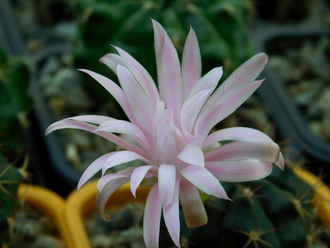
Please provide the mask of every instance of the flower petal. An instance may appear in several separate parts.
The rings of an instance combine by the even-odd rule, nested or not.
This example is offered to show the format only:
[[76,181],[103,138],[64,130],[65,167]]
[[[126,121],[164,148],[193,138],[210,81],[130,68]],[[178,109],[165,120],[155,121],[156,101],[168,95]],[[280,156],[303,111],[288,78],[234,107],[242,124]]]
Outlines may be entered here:
[[219,130],[209,135],[205,140],[203,144],[203,148],[209,145],[218,141],[226,141],[245,140],[252,139],[268,141],[272,141],[270,137],[256,129],[244,127],[234,127],[232,128],[227,128]]
[[165,223],[171,238],[176,246],[180,248],[180,229],[179,208],[179,187],[180,177],[176,177],[178,178],[174,181],[172,177],[172,182],[173,180],[175,185],[174,188],[174,192],[173,199],[171,203],[163,206],[163,211]]
[[203,90],[192,97],[188,98],[183,105],[182,108],[180,116],[181,126],[182,129],[191,132],[193,124],[194,124],[199,112],[203,106],[209,96],[211,92],[211,90]]
[[239,107],[256,91],[258,87],[262,84],[263,80],[258,80],[260,81],[254,81],[253,83],[249,84],[243,84],[236,87],[226,93],[218,103],[221,103],[222,105],[218,119],[214,125],[216,124],[231,114]]
[[211,194],[219,198],[228,199],[229,199],[225,191],[219,181],[207,170],[203,167],[199,166],[189,165],[180,170],[181,175],[184,177],[194,185],[201,190],[207,194]]
[[250,159],[257,159],[261,161],[266,162],[274,163],[278,161],[280,156],[280,148],[276,143],[268,141],[258,140],[246,140],[242,141],[235,141],[222,146],[206,154],[205,155],[205,161],[212,161],[235,160]]
[[77,189],[79,190],[84,183],[85,183],[91,178],[99,171],[101,170],[105,162],[112,154],[113,153],[108,153],[104,155],[95,160],[92,164],[90,164],[86,170],[85,170],[78,183]]
[[123,66],[127,66],[126,65],[124,61],[119,55],[111,53],[105,55],[99,59],[100,62],[105,64],[106,65],[116,74],[117,74],[117,65],[119,64]]
[[136,61],[132,56],[123,50],[117,47],[115,47],[119,53],[122,59],[125,61],[126,65],[138,82],[144,91],[147,96],[151,101],[154,107],[156,105],[156,101],[160,99],[158,91],[156,85],[154,81],[150,75],[141,64]]
[[121,133],[126,134],[134,138],[146,151],[150,151],[151,148],[144,133],[136,126],[133,124],[129,122],[120,120],[109,120],[111,121],[103,122],[97,129],[97,131],[103,131],[117,133]]
[[[125,140],[113,134],[101,131],[97,131],[97,126],[91,124],[73,120],[70,120],[69,118],[67,119],[61,120],[54,123],[49,126],[46,131],[46,135],[56,130],[67,128],[73,128],[87,131],[96,133],[96,134],[117,144],[126,149],[131,151],[143,155],[141,156],[146,156],[146,152],[140,148]],[[72,119],[75,119],[75,117],[72,117]]]
[[101,191],[99,191],[96,197],[96,208],[97,210],[100,214],[103,219],[107,221],[111,221],[112,219],[112,215],[110,214],[106,214],[105,211],[105,207],[109,199],[114,192],[120,187],[129,181],[129,176],[122,175],[118,175],[118,177],[117,178],[113,178],[105,183]]
[[244,63],[238,68],[223,82],[212,96],[208,102],[206,108],[215,105],[218,100],[220,99],[230,90],[241,84],[251,84],[264,68],[267,62],[268,58],[265,53],[259,53],[254,56],[248,60]]
[[179,159],[186,163],[198,166],[200,166],[204,167],[205,163],[204,159],[204,155],[202,151],[199,146],[189,143],[184,148],[180,153],[178,156]]
[[161,212],[162,208],[162,203],[159,196],[158,183],[156,183],[153,187],[149,193],[146,203],[144,212],[143,227],[143,235],[145,243],[147,248],[158,248],[159,237],[160,227]]
[[103,176],[107,169],[111,168],[117,165],[129,162],[136,160],[141,160],[146,163],[148,164],[152,164],[149,160],[137,153],[129,151],[120,151],[116,152],[113,152],[111,156],[105,161],[105,165],[102,169]]
[[117,70],[119,81],[123,89],[125,95],[129,103],[131,108],[134,112],[138,119],[139,123],[133,123],[137,125],[141,130],[148,130],[148,123],[152,123],[152,118],[154,114],[154,109],[150,106],[152,106],[152,102],[148,99],[145,93],[139,84],[127,68],[120,65],[118,65]]
[[68,120],[73,120],[77,121],[90,123],[99,125],[104,122],[113,120],[117,120],[111,117],[98,115],[80,115],[82,116],[78,116],[66,118]]
[[137,118],[135,114],[129,104],[124,93],[120,87],[118,85],[108,78],[101,75],[92,71],[84,69],[80,69],[80,71],[84,72],[91,76],[92,77],[97,81],[113,96],[122,108],[128,117],[131,121],[136,121]]
[[159,195],[161,200],[165,207],[171,203],[174,196],[175,182],[174,178],[176,178],[176,168],[174,165],[166,164],[162,164],[159,166],[158,175],[159,191]]
[[130,186],[132,194],[136,197],[136,190],[141,183],[144,178],[149,170],[155,166],[150,165],[146,165],[144,166],[140,166],[136,168],[133,172],[131,176],[131,180]]
[[272,171],[273,167],[272,163],[268,162],[263,162],[259,160],[255,159],[248,159],[246,160],[216,161],[210,162],[206,162],[205,168],[211,172],[218,180],[226,182],[243,182],[257,180],[261,179],[268,176]]
[[186,100],[190,92],[201,77],[201,70],[202,72],[201,63],[201,58],[199,46],[197,38],[195,33],[193,29],[191,28],[190,27],[190,31],[186,40],[183,53],[182,62],[182,72],[183,92],[183,96]]
[[187,226],[191,228],[195,228],[204,225],[208,222],[208,219],[206,211],[203,202],[202,202],[200,194],[197,189],[193,184],[186,180],[182,180],[180,184],[180,200],[185,219]]
[[189,98],[197,94],[201,91],[206,90],[206,89],[211,90],[211,94],[213,92],[222,76],[223,72],[223,71],[222,67],[216,67],[210,71],[201,78],[199,80],[191,90],[191,91],[188,96],[188,98]]
[[157,63],[158,84],[161,98],[165,103],[167,109],[173,108],[174,112],[174,121],[175,125],[179,126],[179,116],[181,108],[182,102],[182,86],[180,66],[179,59],[175,48],[167,34],[161,25],[157,22],[153,20],[154,29],[155,35],[155,44]]

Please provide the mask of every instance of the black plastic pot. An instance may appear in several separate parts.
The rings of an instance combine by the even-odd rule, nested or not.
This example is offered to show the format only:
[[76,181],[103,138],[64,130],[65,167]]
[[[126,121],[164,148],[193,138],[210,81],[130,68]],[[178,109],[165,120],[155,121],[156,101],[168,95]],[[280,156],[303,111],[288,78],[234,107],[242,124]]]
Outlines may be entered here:
[[[76,187],[80,178],[82,173],[76,170],[68,161],[65,157],[64,147],[60,145],[61,143],[59,135],[55,132],[48,135],[44,137],[44,133],[48,126],[56,121],[49,106],[45,101],[37,83],[35,79],[32,85],[31,91],[35,101],[35,107],[34,107],[37,119],[39,123],[41,132],[44,138],[44,141],[48,150],[52,165],[60,180],[62,180],[71,187]],[[66,52],[71,48],[63,46],[55,46],[46,49],[39,53],[34,57],[34,61],[37,67],[49,56],[58,55],[62,54]]]
[[[51,189],[64,197],[76,186],[81,174],[74,170],[63,157],[65,156],[59,151],[59,149],[56,136],[54,134],[44,139],[44,131],[54,120],[50,117],[49,112],[46,108],[44,103],[38,90],[34,75],[29,88],[29,92],[34,101],[33,109],[29,115],[29,120],[30,124],[21,134],[23,142],[30,159],[29,167],[29,171],[31,174],[31,182]],[[4,47],[8,52],[17,56],[25,56],[25,49],[11,12],[9,1],[5,0],[0,0],[0,45]],[[47,149],[47,147],[51,147],[54,149]],[[64,50],[61,46],[60,51]]]
[[[323,163],[330,163],[330,143],[322,140],[312,134],[309,129],[306,118],[302,112],[298,108],[296,104],[286,90],[284,84],[270,68],[266,67],[260,78],[266,78],[266,80],[259,89],[258,92],[277,124],[285,139],[289,141],[289,145],[293,151],[290,157],[297,155],[297,151],[302,151],[310,157],[316,159],[323,161]],[[297,47],[307,40],[314,42],[318,40],[327,33],[325,30],[304,30],[298,27],[287,27],[285,28],[263,29],[253,35],[255,48],[260,52],[266,52],[268,55],[277,54],[284,50]]]

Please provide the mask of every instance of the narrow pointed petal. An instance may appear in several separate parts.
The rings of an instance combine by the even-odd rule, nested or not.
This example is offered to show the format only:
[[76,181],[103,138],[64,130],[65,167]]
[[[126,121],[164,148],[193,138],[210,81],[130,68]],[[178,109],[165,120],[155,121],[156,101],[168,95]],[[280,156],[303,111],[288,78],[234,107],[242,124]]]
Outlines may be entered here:
[[203,106],[209,96],[211,92],[211,90],[203,90],[192,97],[188,98],[184,104],[183,104],[180,116],[181,126],[182,129],[191,132],[193,124],[194,124],[199,112]]
[[119,64],[123,66],[127,66],[126,65],[124,61],[119,55],[111,53],[109,53],[100,58],[100,62],[106,65],[117,75],[117,65]]
[[99,125],[104,122],[113,120],[117,120],[111,117],[98,115],[80,115],[82,116],[78,116],[66,118],[66,120],[73,120],[81,122],[85,122]]
[[101,191],[99,191],[96,197],[96,208],[97,210],[100,214],[103,219],[107,221],[111,221],[112,219],[112,215],[110,214],[105,213],[105,207],[109,199],[114,192],[120,187],[129,181],[129,177],[123,176],[119,176],[118,178],[111,180],[106,183]]
[[183,96],[186,100],[190,92],[201,77],[201,73],[202,69],[201,64],[201,58],[199,46],[197,38],[195,33],[193,29],[191,28],[190,27],[190,31],[186,40],[183,53],[182,62],[182,72],[183,92]]
[[178,156],[179,159],[186,163],[198,166],[200,166],[204,167],[205,163],[204,159],[204,155],[202,151],[199,146],[195,145],[190,143],[191,144],[187,144]]
[[159,194],[161,200],[164,205],[165,206],[166,206],[171,203],[174,196],[175,182],[174,178],[176,178],[176,168],[174,165],[166,164],[161,164],[158,171]]
[[146,163],[148,164],[152,164],[149,160],[143,157],[139,154],[129,151],[120,151],[116,152],[113,152],[111,156],[107,159],[103,168],[102,169],[103,176],[107,169],[111,168],[117,165],[130,162],[136,160],[141,160]]
[[158,99],[159,100],[160,99],[159,94],[154,81],[150,75],[141,64],[136,61],[133,57],[123,50],[117,47],[115,47],[131,72],[138,82],[143,89],[148,98],[150,99],[153,104],[153,106],[155,106]]
[[206,107],[210,107],[216,103],[218,99],[221,99],[228,91],[237,86],[241,84],[249,84],[255,80],[255,79],[260,73],[264,68],[267,62],[268,58],[265,53],[259,53],[254,56],[248,60],[244,63],[229,76],[220,86],[216,91],[208,102]]
[[205,139],[215,125],[214,123],[216,123],[219,118],[220,114],[220,111],[222,107],[221,105],[217,105],[212,108],[206,109],[206,111],[203,111],[204,107],[203,108],[196,120],[195,128],[194,129],[194,133],[198,138],[199,145],[202,145]]
[[153,187],[149,193],[146,203],[144,212],[143,227],[143,235],[145,243],[147,248],[158,248],[159,237],[160,227],[161,212],[162,208],[162,203],[159,196],[158,183],[156,183]]
[[195,228],[204,225],[208,222],[208,218],[206,212],[203,202],[202,202],[200,194],[197,189],[193,184],[186,180],[182,180],[180,184],[180,201],[183,211],[185,219],[187,226],[191,228]]
[[146,151],[150,151],[150,146],[145,135],[144,134],[138,127],[131,123],[126,121],[118,120],[109,120],[111,121],[103,122],[97,129],[97,131],[103,131],[115,133],[121,133],[126,134],[130,136],[136,140]]
[[218,180],[225,182],[242,182],[258,180],[267,177],[272,171],[273,167],[272,163],[268,162],[263,162],[259,160],[255,159],[247,159],[249,160],[220,161],[206,162],[205,168],[211,172]]
[[237,141],[229,143],[214,150],[206,154],[205,155],[205,161],[215,161],[232,160],[253,159],[257,159],[261,161],[266,162],[274,163],[278,161],[280,157],[280,148],[276,143],[267,141],[259,140],[246,140],[242,141]]
[[150,169],[154,167],[155,166],[149,165],[144,165],[146,166],[141,166],[136,168],[133,172],[131,176],[131,180],[130,186],[132,194],[136,197],[136,190],[141,183],[144,178]]
[[280,153],[280,155],[279,159],[275,164],[282,170],[284,170],[285,162],[285,160],[282,153]]
[[126,149],[139,154],[142,156],[146,156],[146,152],[140,148],[115,135],[113,134],[101,131],[96,131],[97,127],[97,126],[87,123],[77,121],[68,119],[64,119],[64,120],[59,121],[52,124],[48,127],[46,131],[46,135],[56,130],[68,128],[73,128],[87,131],[96,133],[96,134],[117,144]]
[[124,93],[120,87],[110,79],[92,71],[84,69],[79,70],[85,73],[86,73],[92,77],[102,85],[116,100],[122,108],[130,120],[135,121],[136,117],[129,104]]
[[256,91],[258,87],[262,84],[263,80],[258,80],[260,81],[254,81],[253,83],[249,84],[244,84],[236,87],[230,91],[228,91],[226,95],[221,99],[219,103],[221,103],[222,107],[218,119],[214,125],[221,121],[225,118],[231,114],[239,107]]
[[68,128],[72,128],[79,129],[92,132],[97,128],[97,126],[87,123],[77,121],[73,121],[68,119],[65,119],[55,122],[48,127],[45,132],[45,135],[47,135],[52,132],[58,130]]
[[229,199],[225,191],[220,183],[209,171],[204,168],[200,166],[189,165],[184,168],[185,169],[180,170],[181,175],[184,177],[194,185],[201,190],[207,194],[213,195],[219,198],[228,199]]
[[143,123],[142,127],[136,123],[143,131],[143,127],[146,127],[146,124],[151,122],[154,114],[154,109],[151,107],[153,103],[149,100],[141,87],[128,69],[118,64],[117,71],[119,80],[124,92],[125,96],[138,119],[139,123]]
[[[214,126],[222,120],[232,113],[248,99],[257,88],[261,85],[262,81],[256,81],[249,84],[242,84],[232,89],[225,94],[221,99],[217,99],[216,103],[217,105],[209,106],[209,102],[215,97],[214,93],[205,104],[197,121],[204,122],[208,120],[206,123],[209,123],[206,130],[198,130],[200,132],[207,135],[210,130],[210,126]],[[217,106],[221,105],[221,109],[218,109],[217,118],[214,118],[213,112],[217,110]]]
[[176,246],[180,248],[180,229],[179,208],[179,180],[180,182],[179,176],[175,181],[172,179],[174,181],[175,187],[173,198],[172,202],[170,204],[166,205],[163,206],[163,211],[165,223],[171,238]]
[[211,90],[211,94],[213,92],[222,76],[223,72],[223,68],[221,67],[216,67],[210,71],[201,78],[199,80],[191,90],[188,96],[188,98],[189,98],[197,94],[201,91],[206,90],[206,89]]
[[167,109],[173,108],[174,112],[174,123],[178,126],[180,125],[179,120],[179,114],[181,109],[182,101],[182,86],[180,65],[178,56],[175,48],[170,39],[161,25],[155,21],[153,21],[154,26],[155,38],[155,42],[157,65],[157,69],[159,89],[161,98],[165,103]]
[[244,140],[255,139],[257,140],[272,141],[270,137],[256,129],[244,127],[234,127],[232,128],[227,128],[219,130],[209,135],[205,140],[203,144],[203,148],[209,145],[218,141],[227,141]]
[[86,170],[85,170],[78,183],[77,189],[79,190],[84,183],[85,183],[94,176],[97,172],[101,170],[105,162],[112,154],[113,153],[108,153],[104,155],[95,160],[92,164],[90,164]]

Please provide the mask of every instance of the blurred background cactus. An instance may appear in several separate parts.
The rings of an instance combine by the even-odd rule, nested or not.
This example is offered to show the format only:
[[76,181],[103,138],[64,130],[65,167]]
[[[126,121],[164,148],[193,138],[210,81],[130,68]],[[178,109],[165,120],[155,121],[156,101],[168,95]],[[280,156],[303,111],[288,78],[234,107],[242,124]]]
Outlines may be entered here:
[[[18,205],[17,193],[19,185],[23,180],[28,178],[27,168],[28,160],[25,155],[26,151],[21,138],[21,131],[28,126],[28,114],[31,108],[31,100],[27,93],[30,76],[30,71],[26,63],[21,58],[15,57],[7,53],[0,46],[0,244],[6,242],[10,236],[9,221],[17,209]],[[23,165],[20,169],[14,165],[21,163],[22,160]]]
[[12,218],[19,207],[18,190],[19,186],[22,181],[28,177],[26,170],[28,163],[28,159],[26,159],[22,167],[18,168],[13,165],[13,163],[9,163],[4,156],[0,152],[0,244],[8,242],[12,236],[11,229]]
[[28,126],[28,120],[27,116],[31,108],[32,102],[28,94],[28,87],[30,79],[30,71],[26,62],[22,59],[8,54],[0,47],[0,144],[6,147],[7,155],[16,158],[24,154],[24,147],[20,138],[20,134],[24,127]]
[[[211,196],[205,203],[209,218],[209,224],[195,229],[191,229],[185,226],[183,218],[181,221],[182,225],[182,235],[189,240],[189,248],[200,247],[237,247],[280,247],[284,248],[289,247],[309,248],[313,247],[324,248],[328,247],[330,239],[330,231],[320,221],[317,215],[317,206],[313,206],[313,197],[316,189],[320,187],[320,184],[310,185],[295,174],[293,168],[289,165],[284,172],[277,168],[273,172],[268,178],[254,182],[235,184],[223,183],[225,188],[233,202],[220,200]],[[323,199],[325,202],[329,199]]]
[[[177,0],[167,1],[149,1],[141,0],[137,1],[95,0],[72,0],[72,5],[77,10],[79,23],[78,36],[74,46],[74,59],[78,68],[87,68],[114,79],[115,78],[104,65],[97,63],[98,59],[107,53],[114,51],[110,44],[116,45],[127,51],[145,67],[155,80],[156,78],[156,70],[153,43],[153,32],[150,18],[155,19],[161,23],[167,31],[180,54],[191,25],[196,32],[199,40],[202,56],[204,73],[217,66],[223,66],[227,74],[251,56],[252,51],[250,45],[248,35],[248,27],[253,8],[251,1],[239,0],[231,1],[227,0],[209,1],[198,0],[194,1],[181,1]],[[85,84],[88,89],[99,97],[105,94],[103,89],[99,91],[98,85],[91,81]],[[88,77],[83,80],[90,80]]]

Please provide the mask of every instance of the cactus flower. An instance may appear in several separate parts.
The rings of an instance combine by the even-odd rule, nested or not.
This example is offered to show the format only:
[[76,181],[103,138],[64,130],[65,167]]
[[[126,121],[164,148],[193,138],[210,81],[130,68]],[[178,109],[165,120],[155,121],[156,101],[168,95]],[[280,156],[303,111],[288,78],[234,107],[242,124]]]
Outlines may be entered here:
[[[261,85],[262,80],[254,81],[267,63],[267,55],[262,53],[256,55],[242,65],[217,88],[218,83],[223,73],[222,67],[216,67],[201,77],[201,60],[199,47],[195,32],[191,29],[185,43],[181,66],[175,48],[163,27],[157,22],[153,20],[158,81],[158,88],[150,75],[135,59],[122,49],[115,47],[119,54],[107,54],[99,60],[115,72],[121,87],[109,79],[89,70],[81,70],[95,79],[116,99],[126,114],[130,121],[118,120],[111,117],[92,115],[85,115],[68,118],[54,123],[47,129],[46,134],[58,129],[67,128],[75,128],[92,132],[121,146],[124,150],[107,153],[95,160],[84,172],[78,184],[78,189],[99,171],[103,173],[98,183],[97,209],[105,220],[111,220],[111,215],[105,214],[105,205],[111,195],[121,186],[130,181],[130,186],[133,196],[144,178],[156,178],[155,182],[148,196],[145,208],[143,225],[145,245],[149,248],[158,247],[160,221],[162,211],[169,234],[176,246],[180,248],[180,235],[179,204],[181,204],[186,223],[190,227],[197,227],[208,223],[207,215],[199,191],[224,199],[230,199],[219,181],[240,182],[262,179],[272,173],[273,163],[282,169],[284,168],[284,160],[279,147],[266,135],[255,129],[241,127],[227,128],[210,133],[211,129],[218,123],[236,110]],[[135,160],[142,160],[144,165],[126,169],[110,174],[104,174],[110,168]]]

